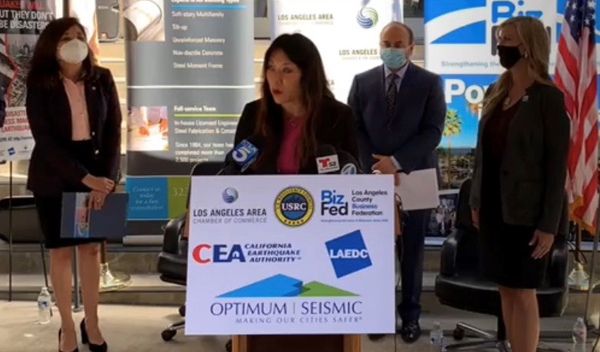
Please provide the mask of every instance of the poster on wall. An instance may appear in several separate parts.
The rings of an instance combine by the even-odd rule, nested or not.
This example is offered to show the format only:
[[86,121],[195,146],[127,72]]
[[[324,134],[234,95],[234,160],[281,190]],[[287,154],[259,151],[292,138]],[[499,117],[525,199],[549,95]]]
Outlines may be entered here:
[[271,0],[270,10],[272,39],[284,33],[300,33],[311,39],[318,48],[324,63],[326,73],[330,86],[338,100],[346,102],[354,75],[365,71],[381,64],[379,53],[379,39],[381,30],[392,21],[403,22],[403,2],[399,0]]
[[24,1],[14,0],[12,1],[0,1],[0,94],[4,95],[6,103],[6,118],[3,126],[0,130],[0,161],[6,161],[29,160],[34,144],[27,117],[25,105],[26,99],[26,81],[29,70],[29,66],[37,39],[48,23],[57,17],[55,0],[48,0]]
[[[425,58],[426,68],[442,76],[448,109],[444,135],[440,147],[442,173],[446,185],[450,188],[458,188],[464,179],[470,176],[477,136],[478,123],[482,116],[481,107],[485,91],[505,69],[500,66],[497,54],[497,31],[500,24],[510,18],[522,15],[539,18],[544,24],[551,41],[551,50],[549,74],[554,75],[557,52],[557,47],[567,0],[426,0],[425,5]],[[600,24],[597,23],[596,34],[600,33]]]
[[97,55],[99,54],[98,28],[97,24],[96,9],[96,0],[88,0],[84,1],[78,0],[70,0],[69,11],[70,9],[70,16],[78,18],[85,30],[87,39],[88,37],[88,44],[93,52]]
[[186,335],[330,334],[395,333],[395,263],[393,219],[393,181],[391,177],[363,175],[350,177],[338,176],[248,177],[241,183],[234,177],[193,177],[192,190],[188,269]]
[[128,94],[127,139],[127,167],[126,190],[130,196],[129,218],[133,233],[160,234],[166,221],[184,213],[188,193],[190,172],[197,162],[222,161],[232,146],[238,120],[245,104],[254,99],[253,59],[254,51],[253,28],[254,5],[252,0],[232,0],[223,4],[161,0],[127,0],[122,3],[126,46]]

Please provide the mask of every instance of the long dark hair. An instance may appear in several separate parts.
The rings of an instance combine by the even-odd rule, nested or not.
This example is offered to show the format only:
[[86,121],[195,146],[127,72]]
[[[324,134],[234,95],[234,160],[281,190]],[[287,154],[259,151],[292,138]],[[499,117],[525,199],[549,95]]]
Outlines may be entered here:
[[[27,79],[27,88],[37,87],[52,88],[59,80],[60,66],[57,57],[57,48],[60,41],[65,32],[74,26],[78,26],[85,35],[85,30],[77,18],[60,18],[50,22],[41,34],[37,42],[31,62],[30,70]],[[82,64],[82,79],[90,78],[94,76],[97,63],[96,58],[93,52],[89,49],[89,54]]]
[[[303,102],[306,108],[306,118],[298,146],[297,153],[301,165],[306,165],[310,157],[314,155],[318,146],[316,132],[318,125],[318,120],[324,99],[334,97],[328,86],[322,60],[317,48],[311,40],[301,34],[284,34],[276,38],[265,53],[262,72],[263,76],[261,107],[257,117],[256,132],[265,138],[266,144],[263,155],[260,159],[265,160],[277,153],[283,128],[283,112],[281,106],[276,103],[272,95],[266,75],[270,58],[277,50],[281,50],[301,71],[301,87],[303,98]],[[262,160],[258,160],[259,165]]]

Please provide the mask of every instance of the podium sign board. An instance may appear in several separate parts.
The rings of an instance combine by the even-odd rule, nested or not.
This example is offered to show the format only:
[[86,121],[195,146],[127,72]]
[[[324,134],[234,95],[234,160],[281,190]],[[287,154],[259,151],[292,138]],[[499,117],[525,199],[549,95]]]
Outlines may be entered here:
[[393,177],[378,175],[328,176],[259,176],[193,177],[191,189],[189,255],[188,260],[186,334],[201,335],[353,334],[395,332],[394,205]]

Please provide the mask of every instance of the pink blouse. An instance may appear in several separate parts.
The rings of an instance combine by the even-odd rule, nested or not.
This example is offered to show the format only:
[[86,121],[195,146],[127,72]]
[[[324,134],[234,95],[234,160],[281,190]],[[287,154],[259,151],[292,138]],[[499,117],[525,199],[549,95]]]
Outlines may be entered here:
[[70,106],[72,123],[72,141],[82,141],[91,139],[89,118],[88,116],[86,99],[85,94],[85,87],[82,81],[76,83],[64,77],[62,80],[67,94]]
[[284,124],[283,135],[278,158],[278,170],[280,174],[297,174],[299,171],[300,161],[297,154],[297,148],[302,130],[302,126],[299,122],[302,118],[296,118],[292,119],[284,119]]

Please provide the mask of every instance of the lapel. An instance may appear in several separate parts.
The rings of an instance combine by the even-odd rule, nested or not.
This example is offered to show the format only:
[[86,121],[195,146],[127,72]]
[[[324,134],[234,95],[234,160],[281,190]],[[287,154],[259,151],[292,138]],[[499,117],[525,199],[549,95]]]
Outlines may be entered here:
[[396,99],[393,117],[394,120],[398,118],[402,109],[409,99],[410,88],[409,85],[413,80],[413,75],[416,73],[412,66],[413,64],[409,62],[408,66],[402,79],[398,93]]
[[89,122],[90,126],[90,132],[96,131],[96,125],[98,121],[98,114],[96,100],[97,102],[96,96],[98,93],[98,85],[96,80],[88,81],[86,80],[84,84],[85,86],[85,96],[88,115]]
[[[69,139],[72,134],[72,116],[70,106],[70,104],[66,90],[61,78],[59,79],[58,84],[56,91],[57,99],[57,107],[63,107],[63,111],[61,115],[64,117],[63,120],[66,132],[68,132]],[[60,119],[60,115],[58,118]]]
[[377,95],[378,99],[376,106],[381,107],[382,116],[387,116],[387,98],[386,100],[387,94],[385,80],[386,79],[384,65],[381,65],[377,71],[377,79],[376,83],[381,93]]

